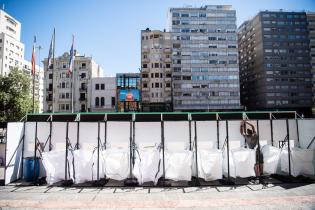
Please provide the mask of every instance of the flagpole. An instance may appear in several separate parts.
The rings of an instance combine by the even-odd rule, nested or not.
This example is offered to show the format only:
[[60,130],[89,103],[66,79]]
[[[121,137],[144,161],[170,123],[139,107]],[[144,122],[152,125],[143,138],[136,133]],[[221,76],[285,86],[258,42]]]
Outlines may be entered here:
[[53,36],[53,55],[52,62],[53,66],[52,71],[52,113],[54,113],[54,76],[55,60],[55,29],[54,27]]
[[35,77],[36,65],[35,52],[36,36],[34,36],[33,52],[32,53],[32,67],[33,83],[33,113],[35,113]]
[[[71,101],[72,113],[74,113],[74,57],[75,59],[74,52],[74,46],[73,47],[73,53],[72,57],[73,55],[71,69],[72,67],[71,72],[71,81],[72,79],[71,84]],[[72,45],[74,45],[74,40],[74,35],[72,35]]]

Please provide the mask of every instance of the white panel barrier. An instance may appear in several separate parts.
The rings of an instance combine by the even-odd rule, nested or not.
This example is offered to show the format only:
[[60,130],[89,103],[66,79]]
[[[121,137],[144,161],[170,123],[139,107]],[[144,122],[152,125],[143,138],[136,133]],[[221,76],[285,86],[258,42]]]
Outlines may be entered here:
[[217,125],[216,121],[198,121],[196,123],[198,135],[198,150],[205,150],[216,149],[217,147]]
[[23,130],[24,123],[22,122],[16,122],[12,123],[8,123],[7,126],[7,130],[6,157],[6,161],[5,180],[5,184],[8,184],[22,177],[22,149],[23,141],[22,136],[23,138],[24,128]]
[[267,144],[271,145],[271,125],[270,120],[259,120],[258,124],[259,126],[259,135],[260,145],[263,146]]
[[273,120],[273,132],[274,146],[278,147],[279,145],[279,141],[283,141],[286,137],[287,135],[286,120]]
[[[79,139],[78,135],[78,122],[69,122],[68,138],[73,148],[79,142],[80,150],[68,153],[69,161],[73,160],[72,156],[74,153],[74,160],[75,174],[71,174],[69,178],[76,174],[75,184],[94,180],[105,177],[120,180],[128,178],[130,174],[130,156],[129,152],[130,130],[130,122],[111,121],[107,123],[106,142],[106,150],[104,150],[105,136],[105,122],[99,123],[100,153],[97,160],[98,136],[98,122],[79,122]],[[189,181],[192,175],[196,177],[196,160],[194,142],[195,133],[194,122],[191,122],[191,134],[189,130],[189,121],[164,121],[165,151],[165,179]],[[49,149],[50,122],[37,122],[37,135],[36,131],[36,122],[25,122],[24,158],[34,156],[35,139],[36,135],[39,142],[43,144],[48,140],[45,150],[45,166],[49,183],[64,179],[66,138],[67,122],[52,122],[51,139],[53,157],[47,156]],[[197,156],[198,168],[198,177],[210,181],[222,178],[222,174],[227,175],[227,146],[221,151],[223,145],[226,138],[226,121],[219,121],[219,150],[217,150],[217,121],[196,121],[196,127],[198,152]],[[157,147],[161,142],[161,122],[135,122],[135,142],[137,146],[135,165],[133,169],[133,173],[140,183],[151,181],[155,183],[163,175],[162,149]],[[296,120],[288,120],[289,128],[289,135],[291,147],[298,145],[298,140],[302,149],[292,148],[291,170],[292,176],[303,175],[314,175],[314,154],[315,142],[311,146],[312,150],[304,150],[315,136],[315,120],[311,119],[298,120],[298,130]],[[279,157],[279,141],[283,141],[287,135],[286,120],[273,120],[273,130],[274,147],[271,147],[271,127],[270,120],[259,120],[259,135],[264,157],[264,174],[276,174],[276,167],[279,163],[283,172],[288,175],[288,155],[284,149]],[[245,177],[254,176],[255,150],[243,149],[244,139],[240,132],[240,120],[232,120],[228,122],[230,158],[230,177]],[[6,171],[6,184],[22,177],[21,170],[22,147],[18,147],[16,154],[12,154],[17,147],[18,142],[23,135],[23,123],[8,123],[8,140],[6,161],[8,165],[10,155],[13,159]],[[97,163],[99,159],[99,176],[97,176]],[[256,128],[257,121],[250,121]],[[59,156],[59,162],[55,160],[57,152]],[[45,171],[41,167],[41,172]],[[41,176],[46,175],[42,172]]]
[[315,138],[315,119],[304,119],[302,120],[298,120],[299,139],[300,147],[304,149],[306,149],[309,144],[311,149],[315,149],[315,139],[311,145],[311,141]]
[[[64,151],[66,147],[66,127],[67,123],[65,122],[53,122],[52,125],[52,132],[51,141],[53,150],[55,150],[60,151],[60,150]],[[74,132],[73,129],[72,132]]]

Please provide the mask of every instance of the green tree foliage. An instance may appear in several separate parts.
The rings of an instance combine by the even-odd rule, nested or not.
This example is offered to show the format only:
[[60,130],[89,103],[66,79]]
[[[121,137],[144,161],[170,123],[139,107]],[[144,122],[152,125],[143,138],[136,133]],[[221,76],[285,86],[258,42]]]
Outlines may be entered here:
[[[32,112],[33,108],[32,98],[31,91],[32,86],[31,85],[31,77],[22,71],[16,68],[10,71],[9,76],[0,76],[0,122],[7,121],[17,121],[21,120],[26,113]],[[37,103],[36,103],[38,108],[38,101]]]

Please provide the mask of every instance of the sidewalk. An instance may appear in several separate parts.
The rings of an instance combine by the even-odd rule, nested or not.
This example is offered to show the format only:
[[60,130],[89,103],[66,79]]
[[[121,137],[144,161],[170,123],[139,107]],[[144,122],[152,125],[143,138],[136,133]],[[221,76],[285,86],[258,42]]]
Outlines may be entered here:
[[298,185],[296,184],[285,184],[275,185],[269,184],[268,186],[258,185],[249,185],[232,187],[228,186],[211,187],[163,188],[72,188],[37,186],[21,187],[13,186],[0,187],[0,205],[1,209],[12,209],[16,208],[21,209],[234,209],[298,209],[315,209],[315,184]]

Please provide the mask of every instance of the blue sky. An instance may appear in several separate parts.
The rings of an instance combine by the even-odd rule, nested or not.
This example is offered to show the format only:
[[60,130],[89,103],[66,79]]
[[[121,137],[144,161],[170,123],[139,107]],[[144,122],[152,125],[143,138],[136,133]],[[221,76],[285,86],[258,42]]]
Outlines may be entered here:
[[106,75],[112,75],[118,72],[137,72],[140,65],[140,31],[148,27],[152,29],[162,29],[166,28],[168,8],[190,5],[199,7],[203,5],[220,4],[228,4],[233,6],[237,13],[237,24],[239,26],[244,21],[255,15],[259,10],[275,10],[282,9],[290,11],[315,11],[315,0],[227,0],[225,1],[219,0],[110,0],[0,0],[0,5],[5,4],[5,10],[22,23],[22,28],[21,39],[25,46],[25,58],[30,60],[33,36],[37,35],[37,42],[44,48],[40,54],[41,58],[47,57],[52,32],[54,26],[56,29],[56,55],[60,55],[64,52],[70,50],[71,40],[72,33],[75,35],[75,48],[82,54],[93,57],[103,68]]

